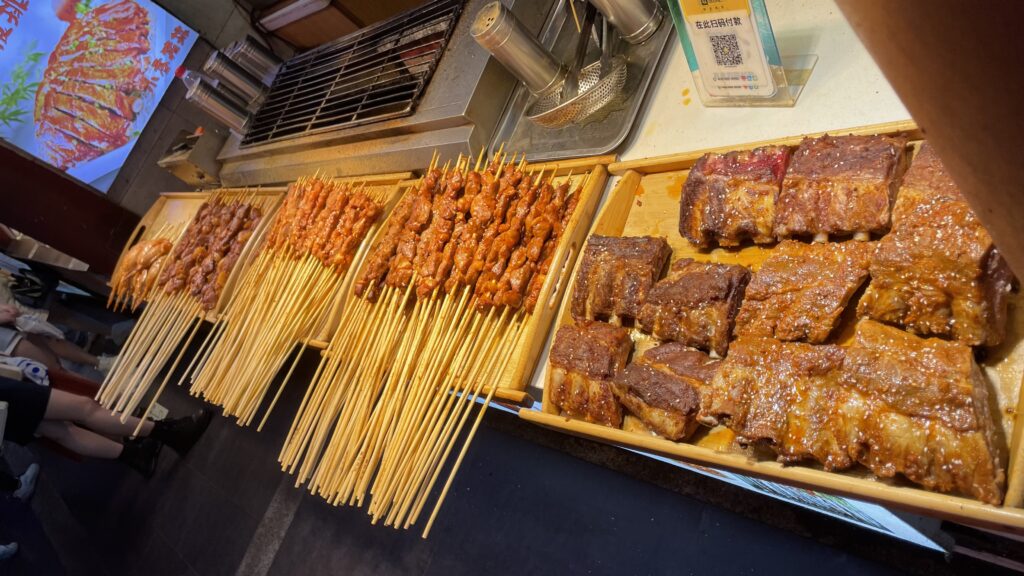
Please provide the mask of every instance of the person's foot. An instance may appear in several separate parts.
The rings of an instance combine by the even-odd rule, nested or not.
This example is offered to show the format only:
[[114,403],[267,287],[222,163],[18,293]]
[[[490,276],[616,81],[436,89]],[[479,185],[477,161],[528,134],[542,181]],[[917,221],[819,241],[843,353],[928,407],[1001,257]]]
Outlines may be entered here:
[[198,441],[211,422],[213,414],[210,410],[203,409],[190,416],[182,418],[172,419],[155,422],[151,437],[168,446],[181,456],[185,456]]
[[19,478],[20,483],[19,488],[13,492],[13,497],[23,501],[28,501],[34,493],[36,482],[40,469],[38,464],[32,463]]
[[117,355],[102,355],[97,358],[97,364],[96,369],[100,372],[105,376],[111,369],[116,361],[118,357]]
[[8,559],[14,556],[18,552],[19,546],[17,542],[13,542],[4,545],[0,545],[0,561]]
[[144,478],[149,479],[154,475],[157,465],[162,444],[158,441],[148,437],[146,438],[128,439],[124,440],[122,454],[117,458],[141,474]]

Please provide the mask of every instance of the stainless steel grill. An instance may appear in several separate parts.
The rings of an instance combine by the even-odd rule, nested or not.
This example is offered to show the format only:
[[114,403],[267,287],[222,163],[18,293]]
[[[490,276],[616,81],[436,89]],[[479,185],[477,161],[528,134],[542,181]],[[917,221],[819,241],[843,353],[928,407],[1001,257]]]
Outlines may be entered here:
[[433,0],[417,8],[301,55],[285,63],[276,77],[263,105],[252,119],[240,146],[246,147],[409,115],[413,113],[420,98],[443,53],[462,9],[462,0]]

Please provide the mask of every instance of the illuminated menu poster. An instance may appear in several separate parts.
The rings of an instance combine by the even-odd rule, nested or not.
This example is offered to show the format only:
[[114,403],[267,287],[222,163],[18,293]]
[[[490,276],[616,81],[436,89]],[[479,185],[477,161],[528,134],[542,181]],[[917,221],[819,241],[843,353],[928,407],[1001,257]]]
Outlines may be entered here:
[[196,40],[196,33],[149,0],[0,0],[0,138],[103,192],[108,189],[173,78],[173,71],[180,65]]

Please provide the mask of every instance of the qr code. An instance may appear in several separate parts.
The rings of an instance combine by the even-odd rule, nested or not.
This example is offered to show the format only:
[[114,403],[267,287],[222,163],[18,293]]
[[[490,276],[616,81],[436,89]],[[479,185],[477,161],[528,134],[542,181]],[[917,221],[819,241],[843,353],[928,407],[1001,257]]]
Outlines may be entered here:
[[733,67],[743,65],[743,59],[736,34],[725,34],[723,35],[713,35],[709,36],[711,43],[716,64],[722,67]]

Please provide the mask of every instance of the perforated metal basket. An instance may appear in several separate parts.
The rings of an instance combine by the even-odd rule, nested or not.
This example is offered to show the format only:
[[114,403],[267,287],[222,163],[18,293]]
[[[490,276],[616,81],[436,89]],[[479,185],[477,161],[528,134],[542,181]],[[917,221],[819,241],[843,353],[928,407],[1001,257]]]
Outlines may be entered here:
[[579,93],[576,97],[564,102],[560,102],[561,94],[561,86],[536,101],[527,112],[527,118],[540,125],[551,128],[559,128],[573,123],[577,123],[594,114],[610,103],[622,94],[627,79],[627,61],[621,56],[615,56],[611,62],[611,71],[604,77],[600,77],[601,67],[600,60],[581,69],[579,77]]

